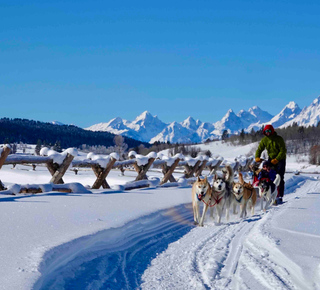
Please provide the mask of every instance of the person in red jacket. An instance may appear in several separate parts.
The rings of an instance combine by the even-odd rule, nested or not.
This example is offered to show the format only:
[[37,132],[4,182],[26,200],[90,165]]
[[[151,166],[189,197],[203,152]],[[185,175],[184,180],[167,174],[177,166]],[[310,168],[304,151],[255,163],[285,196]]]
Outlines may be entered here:
[[255,155],[255,162],[260,162],[261,161],[260,157],[262,152],[266,149],[268,154],[268,160],[272,165],[276,172],[280,175],[281,179],[280,185],[279,185],[278,189],[277,204],[281,204],[283,201],[284,189],[285,185],[284,178],[286,163],[286,146],[283,138],[276,133],[272,125],[269,124],[264,127],[263,132],[264,136],[261,140]]

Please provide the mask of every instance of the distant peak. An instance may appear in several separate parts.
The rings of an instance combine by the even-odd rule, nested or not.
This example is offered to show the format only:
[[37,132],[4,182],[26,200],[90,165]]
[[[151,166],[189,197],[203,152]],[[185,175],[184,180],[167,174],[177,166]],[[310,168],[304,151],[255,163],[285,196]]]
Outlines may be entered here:
[[225,117],[232,115],[234,115],[235,114],[233,110],[231,109],[229,109],[226,114]]
[[107,123],[111,123],[109,124],[114,123],[118,123],[123,121],[123,119],[119,117],[117,117],[112,119]]
[[313,102],[313,104],[319,104],[320,102],[320,96],[316,98]]
[[144,111],[144,112],[139,115],[141,116],[147,116],[151,115],[149,111],[145,110],[147,111]]
[[250,108],[249,111],[249,112],[256,111],[261,111],[260,107],[256,106],[254,106]]
[[194,123],[197,122],[193,119],[195,118],[192,118],[190,115],[187,119],[185,119],[183,123]]
[[153,117],[150,113],[149,111],[145,111],[138,116],[136,118],[134,122],[134,123],[149,119],[149,120],[153,118]]
[[298,105],[293,101],[292,101],[288,103],[286,107],[290,109],[294,109],[298,107]]

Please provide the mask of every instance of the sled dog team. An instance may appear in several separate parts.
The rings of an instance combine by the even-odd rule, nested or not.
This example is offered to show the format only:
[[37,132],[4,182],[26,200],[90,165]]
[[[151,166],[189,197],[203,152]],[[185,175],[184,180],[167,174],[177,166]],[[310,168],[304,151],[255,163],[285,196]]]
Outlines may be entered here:
[[[222,214],[225,210],[225,215],[228,222],[229,219],[229,213],[231,206],[233,209],[233,213],[237,215],[237,205],[240,204],[240,217],[244,219],[247,215],[247,208],[251,209],[251,215],[254,215],[254,209],[257,199],[256,191],[252,184],[245,182],[241,173],[239,173],[239,178],[238,182],[234,182],[234,173],[231,166],[227,165],[222,171],[222,177],[219,177],[216,173],[214,176],[212,186],[206,177],[202,179],[199,176],[192,187],[192,202],[194,217],[194,222],[200,226],[203,226],[204,220],[208,209],[210,208],[210,216],[213,220],[213,211],[215,207],[219,224],[221,221]],[[274,181],[275,187],[272,187],[266,180],[262,180],[258,183],[259,195],[261,199],[261,210],[265,210],[275,201],[277,194],[277,188],[280,182],[280,176],[278,173]],[[200,216],[199,208],[201,203],[203,203],[203,209],[201,217]]]

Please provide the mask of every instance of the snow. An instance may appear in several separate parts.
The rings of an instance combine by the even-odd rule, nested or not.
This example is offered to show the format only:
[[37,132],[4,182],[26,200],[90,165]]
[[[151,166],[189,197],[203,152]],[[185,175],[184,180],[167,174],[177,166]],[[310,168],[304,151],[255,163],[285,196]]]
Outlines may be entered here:
[[58,164],[61,165],[65,158],[68,153],[73,156],[78,156],[78,152],[76,148],[69,148],[60,153],[54,150],[50,149],[46,147],[43,147],[40,151],[40,155],[42,156],[46,156],[50,157],[53,161],[53,162]]
[[108,164],[110,161],[111,157],[115,159],[115,160],[119,160],[119,155],[116,153],[112,153],[109,155],[99,155],[93,154],[92,152],[87,154],[87,159],[89,159],[98,163],[101,168],[106,168]]
[[183,155],[179,153],[172,157],[171,157],[164,155],[161,153],[159,155],[159,152],[157,156],[166,162],[167,166],[171,167],[177,159],[183,160],[184,158],[184,156]]
[[299,115],[296,116],[291,120],[282,125],[281,128],[290,126],[294,123],[297,123],[297,125],[306,127],[313,126],[317,126],[317,125],[320,120],[320,113],[319,115],[320,109],[320,96],[314,100],[310,105],[311,106],[306,107],[301,111]]
[[[2,181],[6,187],[24,184],[44,186],[46,192],[39,194],[0,195],[1,207],[0,289],[172,289],[320,289],[320,258],[318,253],[320,236],[319,212],[320,204],[320,175],[309,172],[320,172],[319,168],[304,161],[296,162],[297,156],[289,156],[288,161],[288,170],[300,170],[300,175],[286,174],[285,204],[278,206],[273,206],[265,213],[260,211],[260,204],[258,199],[254,215],[243,219],[232,214],[229,223],[222,217],[222,223],[218,224],[207,216],[204,227],[200,228],[193,225],[193,217],[191,205],[191,186],[186,179],[179,179],[182,174],[177,173],[173,175],[179,180],[174,188],[170,183],[163,187],[158,186],[162,174],[157,171],[147,171],[151,188],[124,191],[125,184],[135,179],[137,172],[126,170],[124,176],[119,175],[120,171],[112,170],[106,178],[112,189],[82,191],[88,184],[92,185],[96,178],[91,169],[79,169],[78,176],[69,170],[64,176],[65,185],[73,189],[71,193],[50,192],[50,174],[44,166],[37,166],[35,172],[28,166],[17,165],[14,170],[11,165],[4,165],[0,172]],[[256,144],[239,147],[226,146],[222,141],[211,145],[223,159],[228,161],[247,154]]]
[[175,121],[167,124],[159,120],[157,116],[152,116],[147,110],[140,115],[132,122],[124,120],[119,117],[113,119],[106,123],[102,123],[94,125],[85,129],[95,131],[107,131],[116,134],[124,135],[138,140],[153,143],[157,141],[164,142],[170,141],[172,143],[202,143],[209,139],[213,140],[221,137],[224,131],[227,130],[229,134],[238,134],[243,130],[246,132],[251,132],[253,128],[256,131],[267,124],[271,124],[276,128],[288,127],[296,122],[299,126],[307,126],[317,125],[320,119],[320,97],[318,97],[307,107],[301,110],[298,105],[292,101],[287,104],[278,114],[274,116],[256,106],[252,107],[247,111],[242,108],[237,114],[230,108],[224,117],[220,120],[213,123],[207,122],[196,121],[190,116],[182,122]]

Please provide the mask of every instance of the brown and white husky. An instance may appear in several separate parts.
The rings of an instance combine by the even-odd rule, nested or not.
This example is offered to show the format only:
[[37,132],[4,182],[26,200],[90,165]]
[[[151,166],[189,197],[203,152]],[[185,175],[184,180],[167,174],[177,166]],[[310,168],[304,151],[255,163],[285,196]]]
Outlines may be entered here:
[[233,184],[232,192],[235,197],[235,199],[240,205],[240,217],[244,219],[247,215],[247,208],[248,206],[251,210],[251,215],[255,214],[254,213],[254,208],[256,203],[257,197],[257,195],[255,189],[250,182],[246,183],[243,178],[243,176],[241,172],[239,172],[239,181]]
[[[202,180],[199,176],[194,184],[193,183],[192,190],[192,202],[194,217],[194,222],[200,226],[203,226],[204,221],[206,213],[211,202],[211,186],[206,177]],[[203,203],[203,210],[202,215],[200,220],[199,207],[200,203]]]

